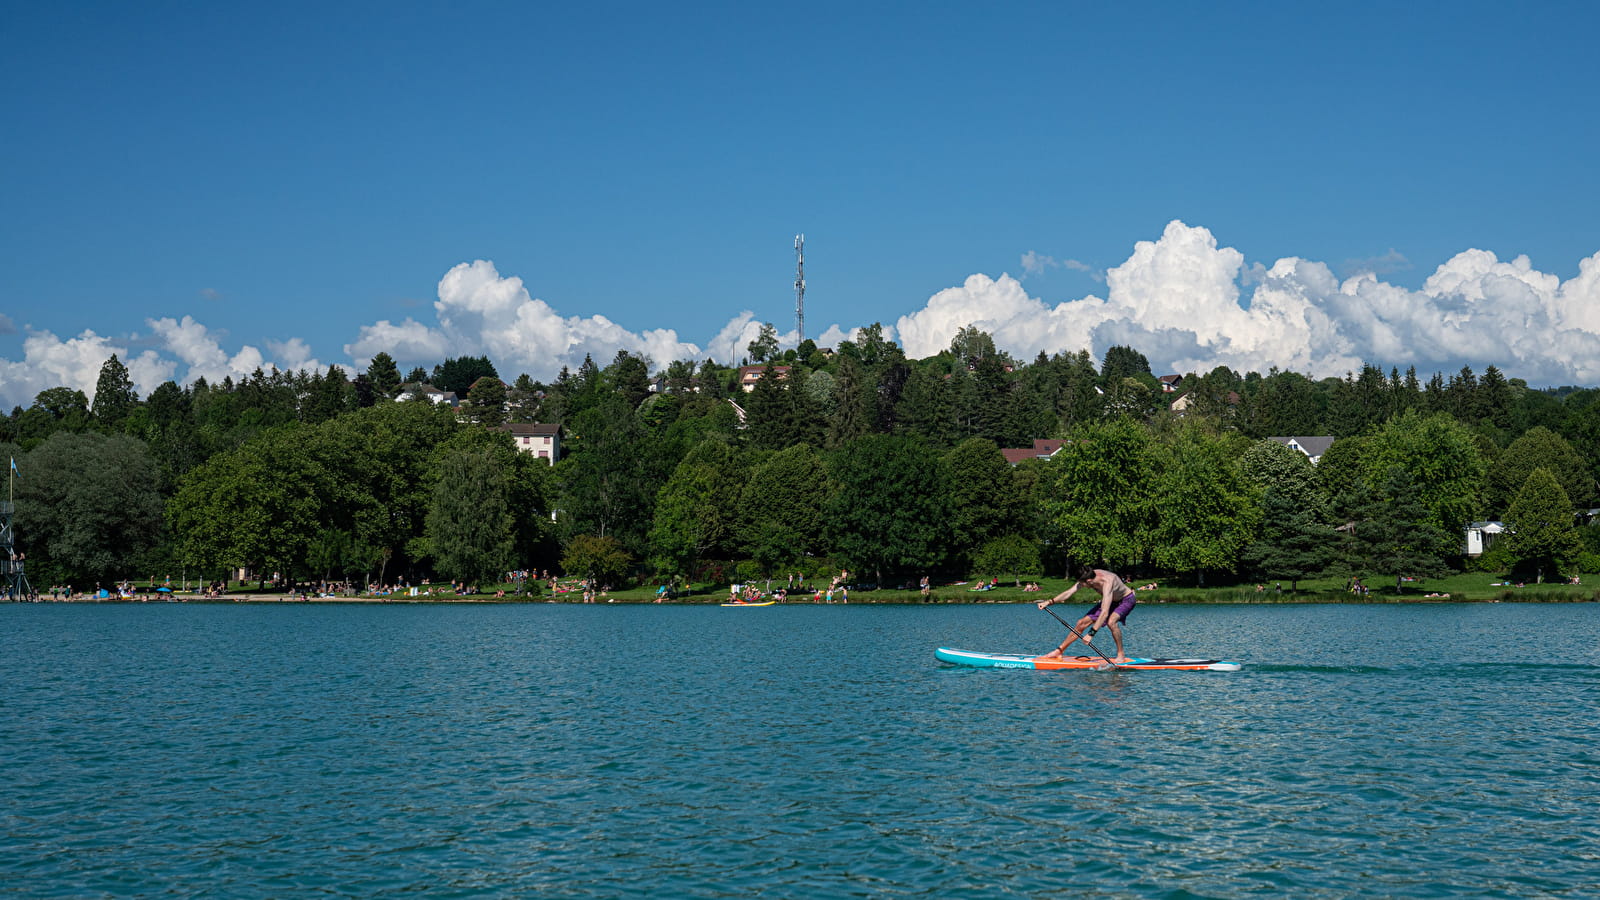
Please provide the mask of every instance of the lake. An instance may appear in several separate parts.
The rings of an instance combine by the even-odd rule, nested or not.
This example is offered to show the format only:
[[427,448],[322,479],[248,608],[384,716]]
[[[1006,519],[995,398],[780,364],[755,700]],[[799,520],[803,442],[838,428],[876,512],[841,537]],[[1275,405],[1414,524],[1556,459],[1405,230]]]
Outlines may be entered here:
[[1126,635],[1130,654],[1221,657],[1245,663],[1240,673],[987,671],[942,666],[935,647],[1043,653],[1066,631],[1033,605],[700,607],[596,605],[5,605],[0,621],[0,886],[23,897],[368,896],[613,898],[1034,897],[1049,894],[1104,898],[1595,897],[1600,879],[1600,606],[1589,604],[1139,606]]

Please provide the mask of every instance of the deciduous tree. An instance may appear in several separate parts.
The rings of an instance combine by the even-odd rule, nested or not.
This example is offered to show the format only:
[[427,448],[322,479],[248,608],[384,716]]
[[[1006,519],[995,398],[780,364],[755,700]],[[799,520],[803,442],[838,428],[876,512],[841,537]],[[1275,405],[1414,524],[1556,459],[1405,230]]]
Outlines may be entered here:
[[1195,573],[1198,581],[1205,571],[1236,571],[1242,553],[1253,537],[1260,516],[1259,495],[1237,466],[1240,438],[1210,432],[1198,419],[1181,422],[1171,443],[1157,446],[1155,491],[1153,499],[1154,521],[1151,561],[1173,571]]
[[513,518],[507,499],[513,474],[506,469],[494,453],[484,448],[451,453],[441,460],[440,476],[434,488],[424,528],[435,567],[443,575],[470,584],[499,582],[515,561]]
[[20,463],[27,475],[15,482],[17,535],[38,576],[85,584],[97,580],[109,585],[114,578],[127,576],[159,542],[163,528],[159,473],[143,442],[130,436],[59,432],[46,439]]
[[948,549],[948,536],[944,524],[948,517],[946,468],[941,457],[919,439],[910,436],[866,435],[845,444],[830,457],[829,472],[836,487],[827,502],[825,517],[830,546],[849,567],[873,573],[880,585],[883,573],[935,567],[944,559]]
[[1152,491],[1156,478],[1149,431],[1130,419],[1122,418],[1102,423],[1086,423],[1073,430],[1067,442],[1044,467],[1039,487],[1042,505],[1059,545],[1074,560],[1088,564],[1103,563],[1114,567],[1140,563],[1147,559],[1154,531],[1154,507]]

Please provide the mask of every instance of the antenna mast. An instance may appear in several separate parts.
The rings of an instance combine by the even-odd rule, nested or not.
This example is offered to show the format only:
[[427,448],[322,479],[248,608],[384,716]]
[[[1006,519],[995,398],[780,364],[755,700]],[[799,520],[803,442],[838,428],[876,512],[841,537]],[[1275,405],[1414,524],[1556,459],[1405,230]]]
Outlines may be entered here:
[[805,341],[803,301],[805,289],[803,270],[804,263],[803,248],[804,235],[800,234],[795,237],[795,247],[797,258],[797,272],[794,284],[796,297],[797,346]]

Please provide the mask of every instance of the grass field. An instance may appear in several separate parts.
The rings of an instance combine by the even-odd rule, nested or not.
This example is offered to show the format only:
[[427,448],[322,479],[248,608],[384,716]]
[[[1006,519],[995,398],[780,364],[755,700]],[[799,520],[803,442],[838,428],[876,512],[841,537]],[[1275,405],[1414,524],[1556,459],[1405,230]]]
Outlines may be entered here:
[[[1362,603],[1457,602],[1600,602],[1600,575],[1581,577],[1580,584],[1550,583],[1505,584],[1499,575],[1469,571],[1439,579],[1403,583],[1397,592],[1395,581],[1369,582],[1365,595],[1347,591],[1348,578],[1305,579],[1292,589],[1289,582],[1235,583],[1198,586],[1188,579],[1131,579],[1130,584],[1139,590],[1141,603]],[[927,603],[1032,603],[1065,590],[1070,583],[1060,578],[1039,578],[1039,591],[1027,591],[1003,580],[994,590],[973,591],[973,584],[936,584]],[[493,586],[471,597],[437,595],[414,598],[396,594],[390,602],[581,602],[581,593],[517,595],[513,584]],[[924,603],[917,590],[850,590],[850,603]],[[690,604],[717,604],[728,600],[728,585],[694,584],[690,593],[668,602]],[[606,592],[597,599],[602,603],[652,603],[655,599],[656,585],[650,584]],[[278,599],[280,592],[260,590],[251,584],[237,585],[227,593],[229,599]],[[788,603],[812,603],[812,593],[792,593]],[[1068,603],[1087,607],[1093,599],[1081,592]],[[1145,588],[1151,583],[1158,585],[1153,591]]]
[[[1554,583],[1513,585],[1495,584],[1503,579],[1490,573],[1468,572],[1437,579],[1404,583],[1399,593],[1393,580],[1368,584],[1369,591],[1363,596],[1346,590],[1347,578],[1325,578],[1302,581],[1294,591],[1288,582],[1267,582],[1259,592],[1256,584],[1234,584],[1199,587],[1188,581],[1156,579],[1157,590],[1140,590],[1140,602],[1170,603],[1389,602],[1600,602],[1600,576],[1583,576],[1579,585]],[[931,603],[979,603],[1033,602],[1065,590],[1070,583],[1060,578],[1039,578],[1039,592],[1025,591],[1005,581],[991,591],[973,592],[970,585],[937,585],[932,592]],[[851,603],[923,603],[919,591],[889,590],[850,591]],[[720,603],[727,600],[726,585],[695,585],[693,593],[670,602],[687,603]],[[654,585],[606,593],[600,602],[654,602]],[[811,603],[812,594],[791,594],[789,603]],[[1069,603],[1086,605],[1093,600],[1080,592]],[[1150,579],[1135,579],[1129,583],[1138,589],[1152,583]],[[562,597],[564,602],[572,602],[572,595]]]

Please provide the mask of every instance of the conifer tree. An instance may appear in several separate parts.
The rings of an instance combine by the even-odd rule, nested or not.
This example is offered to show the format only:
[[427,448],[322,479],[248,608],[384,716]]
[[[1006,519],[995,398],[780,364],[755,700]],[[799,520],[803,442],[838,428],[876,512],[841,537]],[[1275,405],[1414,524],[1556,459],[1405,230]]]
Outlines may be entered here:
[[495,428],[503,424],[506,419],[505,405],[507,400],[507,389],[497,376],[484,376],[475,381],[468,392],[469,414],[473,421],[486,427]]
[[1504,540],[1518,570],[1535,573],[1538,581],[1542,582],[1546,576],[1553,576],[1572,565],[1581,549],[1581,540],[1574,527],[1574,513],[1568,496],[1548,469],[1538,468],[1530,474],[1508,510],[1505,521],[1510,532]]
[[401,383],[399,370],[394,359],[388,353],[380,351],[372,359],[365,374],[375,397],[380,400],[391,400],[398,394]]
[[128,370],[114,353],[102,366],[98,379],[92,410],[93,417],[107,428],[114,428],[123,423],[138,401]]

